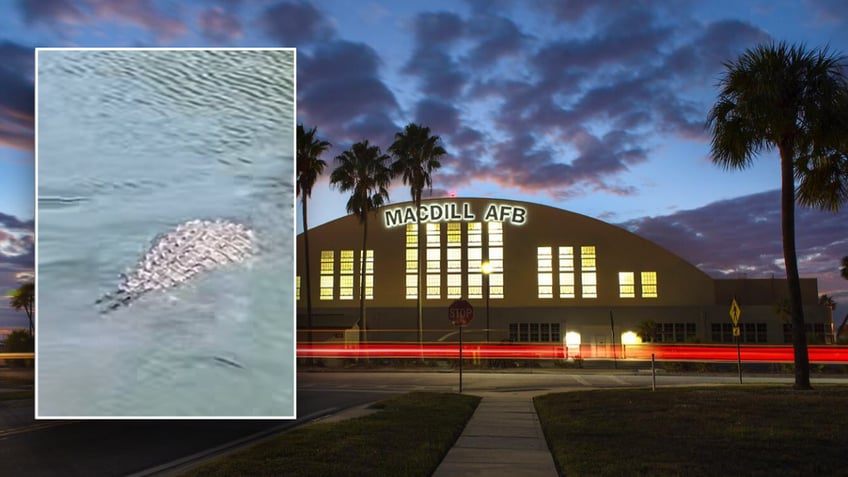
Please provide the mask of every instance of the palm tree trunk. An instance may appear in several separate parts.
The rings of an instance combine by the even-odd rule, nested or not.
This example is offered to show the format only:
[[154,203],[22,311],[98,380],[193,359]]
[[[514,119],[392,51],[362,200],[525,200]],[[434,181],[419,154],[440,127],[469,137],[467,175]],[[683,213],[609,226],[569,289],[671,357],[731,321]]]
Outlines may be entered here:
[[363,241],[362,250],[360,256],[360,316],[362,343],[367,344],[367,327],[365,306],[366,292],[366,284],[365,280],[366,262],[365,258],[367,249],[366,247],[367,239],[367,216],[368,212],[366,212],[363,221]]
[[[302,197],[302,208],[304,236],[305,262],[306,301],[307,319],[307,344],[313,345],[312,324],[311,287],[310,260],[307,219],[307,195],[305,192]],[[311,357],[307,357],[306,362],[307,366],[313,365],[313,361]]]
[[416,191],[414,199],[417,229],[417,259],[418,263],[417,284],[417,309],[418,331],[418,338],[420,353],[420,359],[423,359],[423,295],[424,291],[423,289],[424,263],[422,251],[422,247],[423,225],[420,221],[420,215],[419,211],[421,200],[420,191]]
[[799,274],[798,270],[795,237],[795,219],[794,215],[795,197],[794,170],[792,153],[793,149],[790,139],[780,146],[782,180],[781,203],[782,225],[784,260],[786,269],[792,321],[795,375],[794,389],[811,389],[809,371],[809,363]]

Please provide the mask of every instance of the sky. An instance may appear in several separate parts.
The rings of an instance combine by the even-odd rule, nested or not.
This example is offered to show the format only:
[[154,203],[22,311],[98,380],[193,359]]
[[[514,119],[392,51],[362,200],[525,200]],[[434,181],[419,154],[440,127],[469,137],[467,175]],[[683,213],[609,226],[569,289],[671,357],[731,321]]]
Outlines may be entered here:
[[[33,0],[1,3],[0,20],[0,288],[8,289],[33,270],[34,168],[33,47],[297,47],[297,121],[334,145],[323,157],[329,165],[313,191],[309,208],[309,228],[345,215],[346,197],[327,184],[335,156],[362,139],[387,150],[395,134],[412,121],[429,127],[448,151],[433,179],[432,197],[494,197],[535,202],[581,213],[625,228],[660,244],[716,278],[785,276],[780,238],[779,165],[776,152],[766,152],[744,171],[728,171],[712,164],[705,121],[726,62],[757,44],[780,40],[848,54],[848,3],[839,0],[656,2],[634,0],[402,1],[124,0]],[[819,291],[837,299],[836,325],[848,311],[848,282],[839,276],[840,257],[848,255],[848,214],[797,208],[797,243],[801,277],[818,278]],[[0,301],[0,328],[26,324],[24,313],[8,311]],[[393,204],[410,200],[409,189],[398,181],[389,192]]]

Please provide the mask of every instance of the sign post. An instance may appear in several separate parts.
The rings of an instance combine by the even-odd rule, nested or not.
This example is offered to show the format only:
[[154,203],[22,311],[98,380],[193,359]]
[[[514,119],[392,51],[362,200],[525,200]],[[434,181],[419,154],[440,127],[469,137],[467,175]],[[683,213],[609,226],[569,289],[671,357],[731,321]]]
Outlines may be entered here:
[[741,355],[740,345],[741,335],[740,329],[738,325],[740,314],[741,316],[741,310],[734,296],[732,301],[729,313],[733,323],[733,335],[736,339],[737,349],[738,372],[739,376],[739,383],[742,384]]
[[473,318],[473,308],[470,303],[462,299],[460,299],[453,302],[449,307],[448,313],[449,319],[453,325],[459,327],[459,392],[462,393],[462,372],[463,368],[462,349],[462,329],[470,323]]

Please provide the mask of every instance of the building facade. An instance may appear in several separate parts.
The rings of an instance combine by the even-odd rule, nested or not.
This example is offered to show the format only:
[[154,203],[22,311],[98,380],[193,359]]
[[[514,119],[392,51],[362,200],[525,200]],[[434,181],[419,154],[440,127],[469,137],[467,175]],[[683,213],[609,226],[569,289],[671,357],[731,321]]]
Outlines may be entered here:
[[[366,254],[362,254],[363,228],[357,217],[347,216],[309,230],[314,342],[343,339],[344,331],[359,325],[360,270],[365,270],[366,305],[365,324],[369,341],[401,342],[418,340],[418,293],[422,295],[424,342],[455,341],[457,332],[448,319],[448,306],[459,298],[467,300],[474,308],[474,320],[463,330],[466,341],[549,343],[562,342],[570,346],[605,346],[613,341],[628,344],[642,341],[719,343],[735,342],[729,310],[734,297],[740,307],[739,330],[742,343],[791,343],[791,327],[780,306],[789,297],[785,279],[715,279],[669,251],[624,229],[581,215],[548,206],[515,201],[475,198],[424,200],[417,214],[412,202],[386,206],[369,217]],[[819,305],[816,279],[801,279],[805,316],[811,342],[830,342],[833,332],[827,308]],[[297,239],[297,287],[298,331],[306,328],[304,248],[302,233]]]

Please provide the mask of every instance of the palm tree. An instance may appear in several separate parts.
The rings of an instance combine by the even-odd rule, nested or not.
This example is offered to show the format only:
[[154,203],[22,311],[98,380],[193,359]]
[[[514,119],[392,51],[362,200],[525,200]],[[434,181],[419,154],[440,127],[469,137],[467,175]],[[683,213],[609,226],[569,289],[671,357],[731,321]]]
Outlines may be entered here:
[[[312,332],[312,321],[310,259],[308,232],[307,211],[308,199],[311,195],[313,187],[317,179],[323,172],[326,162],[320,159],[321,154],[331,146],[329,142],[321,140],[315,137],[316,130],[315,126],[310,131],[304,131],[303,124],[297,124],[297,173],[296,188],[297,194],[301,196],[302,202],[302,211],[304,242],[305,283],[307,318],[307,341],[311,344],[313,339]],[[311,364],[311,357],[306,364]]]
[[656,337],[657,325],[655,321],[651,320],[641,321],[637,326],[637,335],[641,339],[643,343],[652,342],[656,342]]
[[382,153],[379,147],[375,145],[370,145],[366,140],[354,144],[350,149],[337,156],[338,167],[331,173],[330,182],[344,192],[351,191],[351,196],[346,205],[347,212],[357,215],[363,227],[363,239],[360,257],[360,316],[359,323],[362,330],[362,341],[367,343],[367,326],[365,310],[366,288],[365,272],[367,247],[367,227],[369,214],[389,201],[388,189],[392,176],[391,171],[388,165],[389,156]]
[[828,307],[831,327],[830,328],[830,332],[833,343],[836,343],[836,335],[834,325],[833,317],[833,313],[837,305],[838,304],[833,300],[834,299],[826,294],[822,294],[819,299],[819,304]]
[[725,63],[726,72],[719,80],[720,92],[716,103],[709,112],[707,124],[712,136],[711,147],[714,162],[727,169],[745,169],[762,152],[778,149],[781,167],[781,204],[783,248],[792,320],[796,389],[810,389],[808,356],[795,242],[794,208],[796,199],[796,178],[798,182],[798,200],[800,204],[835,210],[847,197],[831,188],[845,182],[846,178],[835,172],[844,169],[848,104],[848,87],[842,73],[843,57],[831,54],[826,48],[808,51],[802,46],[780,44],[761,45],[746,51],[734,62]]
[[[406,126],[404,131],[395,134],[395,140],[388,150],[396,159],[392,166],[392,170],[395,175],[401,175],[404,183],[410,186],[411,197],[416,211],[420,209],[423,188],[428,187],[432,190],[432,172],[441,167],[439,158],[447,153],[439,144],[440,140],[439,136],[431,136],[429,127],[424,127],[417,124],[411,123]],[[419,345],[423,345],[423,303],[422,299],[423,291],[423,255],[421,251],[422,244],[423,228],[419,222],[417,230],[418,234],[418,247],[417,302],[418,336]]]
[[34,290],[34,283],[27,283],[11,291],[9,295],[10,301],[10,305],[15,309],[20,311],[22,309],[26,312],[29,320],[29,328],[30,336],[34,336],[34,323],[33,319],[34,305],[34,299],[35,295]]

